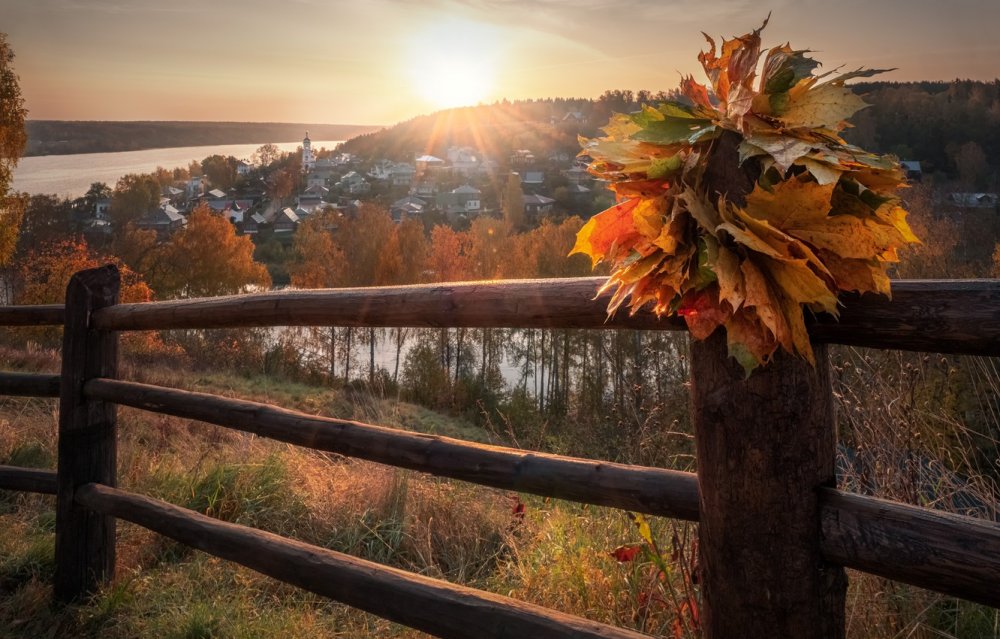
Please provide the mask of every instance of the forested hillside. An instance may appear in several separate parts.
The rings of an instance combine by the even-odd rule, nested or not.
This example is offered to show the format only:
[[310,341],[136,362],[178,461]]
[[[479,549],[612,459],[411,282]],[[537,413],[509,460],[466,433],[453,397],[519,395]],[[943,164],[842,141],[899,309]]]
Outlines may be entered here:
[[307,129],[312,138],[318,140],[343,140],[379,127],[365,125],[225,122],[130,122],[33,120],[26,123],[28,141],[25,156],[127,151],[147,149],[193,146],[290,142],[301,140]]

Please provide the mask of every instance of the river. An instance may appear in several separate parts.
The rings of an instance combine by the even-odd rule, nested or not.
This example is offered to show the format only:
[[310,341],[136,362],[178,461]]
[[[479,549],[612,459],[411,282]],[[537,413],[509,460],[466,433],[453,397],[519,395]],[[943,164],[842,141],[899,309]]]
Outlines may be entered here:
[[[83,195],[93,182],[104,182],[113,188],[120,177],[130,173],[150,173],[158,167],[169,169],[188,166],[191,161],[200,161],[213,154],[249,159],[262,144],[239,144],[233,145],[167,148],[108,153],[39,156],[22,158],[14,172],[13,190],[32,194],[55,194],[62,197],[76,198]],[[334,148],[341,141],[312,141],[313,149]],[[301,142],[275,143],[279,149],[286,152],[296,151]]]

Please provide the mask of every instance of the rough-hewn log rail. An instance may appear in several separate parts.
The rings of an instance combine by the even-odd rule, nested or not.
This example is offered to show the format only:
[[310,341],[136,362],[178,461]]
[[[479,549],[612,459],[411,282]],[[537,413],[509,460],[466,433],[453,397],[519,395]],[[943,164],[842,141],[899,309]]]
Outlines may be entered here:
[[49,305],[11,306],[0,306],[0,326],[20,327],[29,326],[63,325],[65,317],[64,306],[59,304]]
[[15,373],[3,372],[0,376],[0,395],[40,397],[60,397],[60,375],[49,374]]
[[[393,287],[292,291],[239,296],[118,305],[94,313],[96,328],[111,330],[136,330],[294,325],[551,328],[616,328],[680,330],[684,325],[676,319],[660,320],[648,312],[630,316],[623,312],[607,320],[605,299],[592,299],[603,278],[576,278],[456,283]],[[881,348],[1000,356],[1000,281],[994,280],[894,281],[892,301],[879,296],[844,296],[844,307],[839,320],[821,317],[809,329],[814,341]]]
[[[306,446],[487,485],[693,521],[698,521],[698,489],[695,474],[590,461],[486,446],[340,420],[311,416],[262,404],[121,381],[98,379],[87,383],[83,392],[89,396],[148,410],[200,420]],[[821,490],[822,552],[828,560],[873,574],[1000,608],[1000,590],[995,587],[996,574],[1000,574],[1000,525],[975,519],[827,489]]]
[[440,436],[416,433],[344,420],[310,415],[265,404],[110,379],[95,379],[84,384],[85,397],[181,417],[199,420],[302,446],[499,488],[695,521],[698,516],[697,480],[693,474],[663,469],[638,467],[471,443]]
[[243,526],[222,522],[166,503],[96,484],[87,484],[76,491],[76,501],[87,508],[137,524],[212,555],[232,561],[295,586],[443,638],[521,639],[528,637],[614,639],[642,639],[647,635],[598,623],[501,596],[417,575]]
[[16,491],[30,492],[54,495],[57,491],[57,480],[55,471],[0,465],[0,489]]
[[982,520],[829,489],[821,489],[821,548],[826,560],[869,573],[1000,608],[1000,525]]

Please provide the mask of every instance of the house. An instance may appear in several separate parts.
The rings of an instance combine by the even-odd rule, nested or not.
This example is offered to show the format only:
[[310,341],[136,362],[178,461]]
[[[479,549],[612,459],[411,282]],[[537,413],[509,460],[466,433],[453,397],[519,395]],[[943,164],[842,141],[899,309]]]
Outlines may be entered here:
[[414,195],[422,199],[427,200],[434,199],[438,192],[438,185],[432,180],[422,180],[410,189],[409,194]]
[[545,196],[527,193],[523,195],[523,201],[526,218],[537,218],[547,213],[551,212],[555,200]]
[[583,184],[591,181],[591,176],[585,168],[578,166],[574,166],[561,172],[571,184]]
[[590,188],[577,183],[571,183],[565,187],[571,202],[577,205],[581,204],[590,199],[592,192]]
[[275,217],[272,223],[274,234],[286,234],[294,232],[300,222],[300,218],[296,214],[291,208],[285,206]]
[[450,147],[447,152],[447,156],[452,168],[453,173],[460,174],[467,177],[479,172],[481,162],[482,158],[478,151],[470,147]]
[[413,165],[406,163],[397,163],[390,169],[388,178],[392,186],[401,187],[409,187],[416,174],[416,169]]
[[579,111],[570,111],[565,114],[562,119],[562,123],[575,124],[582,124],[586,122],[586,117]]
[[417,173],[425,174],[429,171],[442,168],[445,164],[444,160],[428,154],[419,156],[415,160],[415,169]]
[[248,176],[252,169],[252,164],[242,160],[238,160],[236,164],[236,169],[237,175],[242,176]]
[[325,206],[325,200],[330,192],[328,188],[321,186],[314,185],[310,186],[297,196],[297,207],[310,213]]
[[537,190],[541,188],[544,182],[545,178],[544,172],[538,171],[525,171],[522,176],[522,186],[531,192],[537,192]]
[[948,203],[961,208],[970,208],[981,209],[996,208],[1000,202],[996,193],[951,193],[948,197]]
[[900,163],[901,167],[905,173],[907,181],[922,182],[922,168],[919,161],[901,161]]
[[438,205],[450,217],[461,215],[474,215],[479,213],[481,209],[481,191],[478,189],[469,185],[463,185],[449,192],[438,195]]
[[513,152],[509,158],[510,167],[527,167],[535,164],[535,156],[530,150],[524,149],[520,149]]
[[257,234],[262,226],[266,224],[266,219],[261,213],[256,213],[247,217],[246,216],[243,222],[243,234],[250,235]]
[[110,216],[111,198],[101,198],[96,201],[93,213],[93,219],[98,220],[108,220]]
[[186,187],[187,197],[190,199],[200,197],[203,193],[204,186],[203,176],[193,176],[187,181]]
[[360,174],[355,171],[350,171],[341,178],[336,185],[342,192],[353,195],[368,193],[370,190],[370,185]]
[[394,186],[410,186],[416,171],[415,167],[407,163],[398,163],[387,160],[378,160],[368,174],[372,178],[387,182]]
[[136,222],[137,227],[145,229],[154,230],[161,234],[166,234],[174,231],[182,227],[186,224],[186,218],[173,206],[168,203],[161,205]]
[[426,201],[418,197],[412,196],[407,196],[392,203],[390,207],[390,214],[394,222],[400,222],[407,219],[419,218],[425,211],[427,207]]

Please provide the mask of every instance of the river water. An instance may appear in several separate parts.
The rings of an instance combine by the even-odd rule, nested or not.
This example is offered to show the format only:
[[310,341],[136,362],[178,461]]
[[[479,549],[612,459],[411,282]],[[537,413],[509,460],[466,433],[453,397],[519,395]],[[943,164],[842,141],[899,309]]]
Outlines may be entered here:
[[[22,158],[14,172],[13,190],[30,194],[55,194],[61,197],[75,198],[84,195],[93,182],[104,182],[113,188],[120,177],[130,173],[150,173],[158,167],[169,169],[188,166],[191,161],[200,161],[214,153],[248,160],[262,144],[240,144],[234,145],[185,147],[108,153],[39,156]],[[334,148],[341,141],[312,141],[313,149]],[[286,152],[296,151],[301,142],[275,143],[279,149]]]

